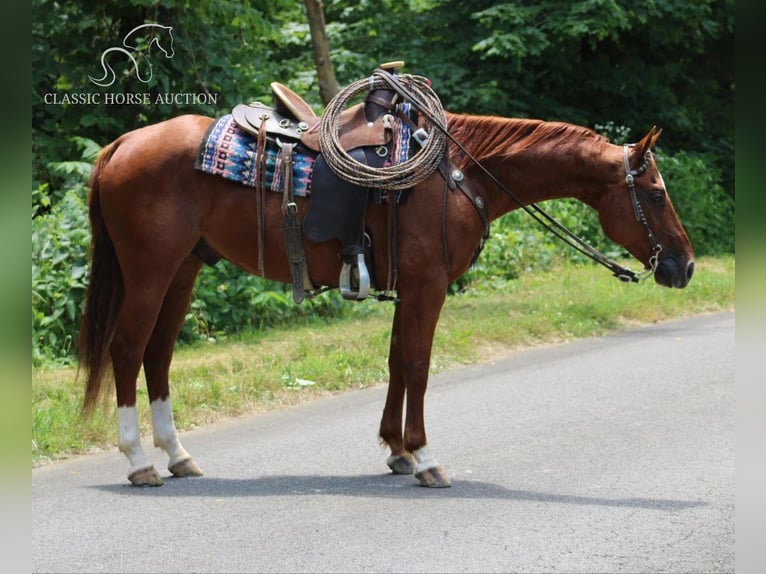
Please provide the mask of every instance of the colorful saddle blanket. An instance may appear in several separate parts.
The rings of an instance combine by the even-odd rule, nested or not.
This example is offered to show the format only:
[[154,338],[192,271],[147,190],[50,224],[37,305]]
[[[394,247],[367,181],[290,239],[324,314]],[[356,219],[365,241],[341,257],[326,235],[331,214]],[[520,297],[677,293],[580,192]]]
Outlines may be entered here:
[[[215,120],[207,130],[202,140],[195,163],[195,169],[255,188],[259,176],[256,158],[256,139],[251,135],[241,130],[234,121],[230,113]],[[316,155],[297,151],[293,154],[293,184],[295,196],[309,196],[311,191],[311,179]],[[267,141],[266,146],[265,174],[264,183],[267,190],[281,193],[283,188],[283,175],[281,171],[281,164],[276,161],[279,151],[277,144]]]

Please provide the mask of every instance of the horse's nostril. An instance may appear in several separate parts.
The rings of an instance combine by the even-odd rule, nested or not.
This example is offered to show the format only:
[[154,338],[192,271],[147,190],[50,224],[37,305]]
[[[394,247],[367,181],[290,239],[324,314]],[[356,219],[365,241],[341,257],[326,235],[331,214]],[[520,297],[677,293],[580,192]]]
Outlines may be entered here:
[[690,261],[687,266],[686,275],[687,282],[691,279],[694,272],[694,268],[695,266],[693,261]]

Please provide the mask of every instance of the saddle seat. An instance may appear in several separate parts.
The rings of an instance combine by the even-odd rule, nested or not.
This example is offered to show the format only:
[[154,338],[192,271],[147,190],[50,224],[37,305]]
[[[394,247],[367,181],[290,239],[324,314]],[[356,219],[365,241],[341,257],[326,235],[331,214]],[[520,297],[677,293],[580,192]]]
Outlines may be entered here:
[[[298,140],[307,148],[316,152],[320,151],[320,135],[321,117],[316,115],[311,107],[297,94],[287,87],[277,82],[272,82],[271,87],[275,102],[273,108],[258,102],[237,105],[232,111],[233,118],[244,131],[256,136],[263,125],[268,136]],[[338,118],[338,137],[342,148],[346,151],[365,146],[379,146],[388,144],[392,140],[391,117],[386,114],[379,115],[374,121],[368,121],[365,114],[365,103],[361,102],[342,111]]]
[[291,116],[300,122],[304,122],[312,127],[320,118],[303,98],[288,87],[278,82],[272,82],[270,85],[274,99],[274,107],[277,112],[285,116]]

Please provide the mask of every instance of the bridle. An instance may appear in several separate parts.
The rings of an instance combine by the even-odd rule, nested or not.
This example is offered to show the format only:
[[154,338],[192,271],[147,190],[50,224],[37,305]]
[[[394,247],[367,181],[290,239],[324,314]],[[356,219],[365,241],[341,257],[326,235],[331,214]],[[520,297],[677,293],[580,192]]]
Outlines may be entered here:
[[647,270],[640,274],[639,281],[643,282],[656,271],[659,261],[659,255],[662,250],[661,244],[655,239],[638,198],[635,187],[634,178],[644,173],[648,167],[651,157],[651,151],[647,151],[644,157],[642,164],[634,170],[630,169],[628,149],[636,144],[623,144],[623,158],[626,175],[625,180],[628,187],[635,217],[643,226],[652,249],[652,254],[649,259]]
[[376,77],[381,78],[397,93],[411,102],[426,118],[429,122],[441,131],[496,185],[515,203],[531,216],[547,230],[576,250],[610,270],[621,282],[632,282],[642,284],[656,271],[659,261],[659,254],[662,248],[652,233],[636,193],[633,177],[643,174],[648,167],[651,157],[651,152],[647,152],[641,165],[635,171],[630,168],[628,157],[628,149],[636,144],[624,144],[623,155],[626,174],[625,178],[636,218],[644,227],[653,252],[650,258],[645,271],[637,273],[610,259],[567,228],[535,204],[525,204],[506,186],[500,181],[458,141],[450,134],[447,128],[429,109],[420,99],[398,81],[395,75],[383,69],[376,69],[373,73]]

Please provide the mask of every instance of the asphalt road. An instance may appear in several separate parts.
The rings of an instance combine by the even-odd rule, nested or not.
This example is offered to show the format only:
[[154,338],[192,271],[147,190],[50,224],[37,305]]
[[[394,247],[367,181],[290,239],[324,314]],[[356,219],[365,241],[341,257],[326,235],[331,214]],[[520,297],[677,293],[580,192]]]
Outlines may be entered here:
[[[430,448],[453,480],[451,489],[420,488],[413,477],[389,475],[376,433],[384,401],[385,387],[355,391],[281,411],[255,415],[182,434],[184,444],[207,474],[201,479],[168,479],[162,488],[133,488],[126,482],[127,461],[116,450],[32,470],[32,568],[34,572],[702,572],[734,572],[735,437],[734,433],[735,313],[722,313],[625,331],[617,335],[523,351],[495,362],[433,376],[425,399]],[[165,457],[152,447],[148,450],[164,474]]]

